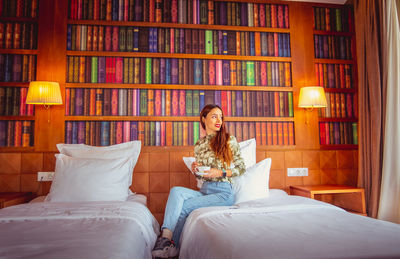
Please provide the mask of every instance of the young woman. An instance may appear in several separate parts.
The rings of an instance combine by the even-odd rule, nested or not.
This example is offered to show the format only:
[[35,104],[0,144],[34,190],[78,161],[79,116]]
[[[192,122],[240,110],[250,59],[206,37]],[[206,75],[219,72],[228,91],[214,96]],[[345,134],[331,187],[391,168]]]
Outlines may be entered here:
[[198,173],[199,166],[207,166],[211,168],[203,175],[197,175],[198,178],[204,181],[200,191],[197,191],[182,187],[173,187],[170,192],[167,202],[161,236],[157,240],[154,248],[152,252],[152,256],[163,258],[173,257],[177,255],[180,236],[187,217],[194,210],[201,207],[220,206],[231,206],[234,202],[234,196],[231,183],[231,178],[245,173],[245,165],[240,153],[240,149],[235,137],[227,133],[222,110],[218,105],[209,104],[204,107],[200,114],[200,122],[202,127],[206,132],[206,136],[200,139],[196,144],[194,148],[196,161],[192,165],[192,171]]

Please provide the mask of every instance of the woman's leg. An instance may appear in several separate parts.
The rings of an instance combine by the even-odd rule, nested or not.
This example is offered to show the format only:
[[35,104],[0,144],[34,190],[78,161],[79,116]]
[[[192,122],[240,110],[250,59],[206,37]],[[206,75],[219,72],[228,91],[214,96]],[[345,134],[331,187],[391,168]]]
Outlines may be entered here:
[[182,210],[183,205],[185,200],[193,198],[202,196],[203,194],[201,192],[186,188],[182,187],[173,187],[170,191],[165,211],[164,217],[164,221],[162,227],[163,230],[165,228],[173,232],[175,228]]
[[231,206],[234,202],[234,195],[232,189],[231,184],[227,182],[205,182],[201,191],[204,195],[185,200],[182,207],[180,215],[173,233],[173,239],[176,245],[179,246],[180,238],[186,219],[192,211],[198,208],[204,207],[221,206]]
[[164,216],[164,221],[162,227],[162,234],[157,240],[152,252],[152,256],[162,258],[175,257],[178,253],[178,249],[171,240],[172,234],[175,228],[185,200],[204,195],[200,192],[196,191],[186,188],[182,187],[173,187],[170,192],[168,199]]

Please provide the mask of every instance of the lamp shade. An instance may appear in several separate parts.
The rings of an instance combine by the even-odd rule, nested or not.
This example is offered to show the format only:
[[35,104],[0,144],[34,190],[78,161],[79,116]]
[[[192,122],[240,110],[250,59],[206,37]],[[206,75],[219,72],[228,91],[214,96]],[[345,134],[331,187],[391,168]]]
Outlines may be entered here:
[[327,103],[325,93],[323,87],[316,86],[313,86],[309,87],[304,87],[300,89],[299,104],[298,106],[302,108],[322,108],[327,106]]
[[33,104],[54,105],[58,105],[62,104],[62,100],[61,96],[60,87],[58,82],[38,81],[32,81],[29,85],[26,102],[28,104]]

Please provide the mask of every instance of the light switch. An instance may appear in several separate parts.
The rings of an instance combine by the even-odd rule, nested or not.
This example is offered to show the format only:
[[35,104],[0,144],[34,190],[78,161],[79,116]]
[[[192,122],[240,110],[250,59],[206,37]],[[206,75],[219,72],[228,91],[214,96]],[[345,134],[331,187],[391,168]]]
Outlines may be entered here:
[[308,168],[288,168],[287,170],[287,174],[289,177],[298,176],[308,176]]
[[55,172],[38,172],[38,179],[36,180],[41,181],[53,181]]

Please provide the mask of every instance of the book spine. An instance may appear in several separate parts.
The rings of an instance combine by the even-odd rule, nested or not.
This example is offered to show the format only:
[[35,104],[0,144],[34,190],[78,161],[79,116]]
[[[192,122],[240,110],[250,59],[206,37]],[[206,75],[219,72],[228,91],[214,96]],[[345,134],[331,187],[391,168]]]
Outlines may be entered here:
[[154,114],[154,90],[152,89],[148,89],[147,92],[147,115],[149,116],[153,116]]
[[146,63],[145,70],[146,68],[145,73],[145,83],[147,84],[151,84],[152,82],[152,59],[150,58],[146,58],[145,61],[146,61],[145,65]]
[[247,61],[246,64],[247,80],[247,85],[250,86],[254,86],[255,84],[255,73],[254,62],[252,61]]

